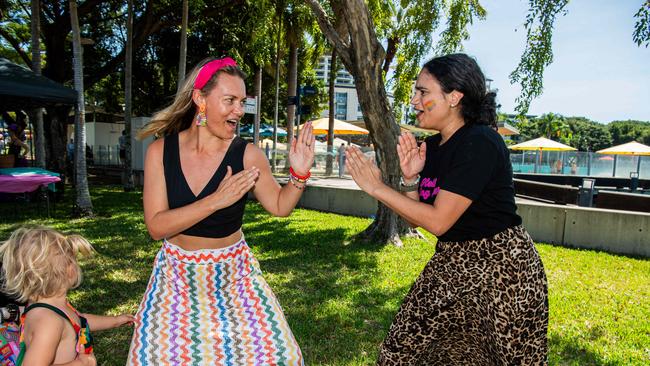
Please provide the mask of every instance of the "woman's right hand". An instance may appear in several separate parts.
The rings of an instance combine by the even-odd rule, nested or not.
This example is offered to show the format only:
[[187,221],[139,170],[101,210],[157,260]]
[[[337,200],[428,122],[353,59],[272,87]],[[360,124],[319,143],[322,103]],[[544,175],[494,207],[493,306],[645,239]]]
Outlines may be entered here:
[[404,132],[399,137],[399,143],[397,146],[397,150],[400,162],[400,166],[404,180],[408,181],[413,179],[423,170],[426,157],[426,143],[423,143],[418,147],[415,137],[409,132]]
[[259,175],[259,169],[255,167],[251,167],[250,169],[245,169],[234,175],[232,173],[232,168],[227,165],[227,172],[225,176],[214,193],[209,196],[213,199],[215,210],[221,209],[230,206],[236,202],[254,186]]

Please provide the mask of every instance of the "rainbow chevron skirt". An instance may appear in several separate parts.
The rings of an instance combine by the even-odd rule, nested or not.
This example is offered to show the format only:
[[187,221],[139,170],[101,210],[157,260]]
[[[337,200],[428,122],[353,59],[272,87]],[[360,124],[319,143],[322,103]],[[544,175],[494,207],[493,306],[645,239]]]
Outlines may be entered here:
[[278,301],[269,286],[263,278],[257,261],[243,238],[239,242],[226,248],[186,251],[165,240],[155,260],[153,271],[137,315],[127,365],[303,365],[301,351],[288,325]]

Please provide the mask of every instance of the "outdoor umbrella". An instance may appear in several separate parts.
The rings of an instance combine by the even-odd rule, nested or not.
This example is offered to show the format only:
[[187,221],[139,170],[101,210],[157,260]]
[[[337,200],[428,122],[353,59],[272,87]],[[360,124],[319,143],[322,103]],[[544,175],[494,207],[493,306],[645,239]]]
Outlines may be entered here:
[[[343,121],[335,119],[334,122],[334,129],[333,133],[336,135],[354,135],[369,134],[369,131],[365,129]],[[311,121],[314,135],[324,135],[328,133],[329,125],[329,118],[322,118]]]
[[537,173],[538,165],[538,160],[541,161],[541,157],[542,151],[568,151],[577,150],[577,149],[567,145],[542,137],[537,138],[508,147],[513,150],[526,150],[537,151],[539,159],[536,159],[534,170],[535,173]]
[[[611,147],[597,151],[597,153],[601,154],[614,155],[630,155],[637,156],[637,175],[640,169],[641,156],[650,156],[650,146],[645,145],[637,142],[633,141],[627,143]],[[613,173],[615,177],[617,159],[615,157],[614,162],[614,171]]]

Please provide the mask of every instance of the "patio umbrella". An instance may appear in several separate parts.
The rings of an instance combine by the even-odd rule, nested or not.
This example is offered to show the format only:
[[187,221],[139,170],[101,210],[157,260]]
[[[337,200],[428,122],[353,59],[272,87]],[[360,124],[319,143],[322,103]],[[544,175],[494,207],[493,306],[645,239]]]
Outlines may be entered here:
[[[627,143],[611,147],[597,151],[597,153],[601,154],[614,155],[630,155],[637,156],[637,175],[640,169],[641,156],[650,156],[650,146],[645,145],[637,142],[633,141]],[[614,170],[613,174],[615,175],[617,158],[614,158]]]
[[[335,119],[334,122],[334,135],[352,135],[369,134],[369,131],[365,129],[343,121]],[[329,118],[322,118],[320,119],[312,120],[313,132],[314,135],[323,135],[328,133],[329,123]],[[300,128],[302,129],[303,124]]]
[[544,151],[572,151],[577,149],[567,145],[548,139],[544,137],[541,137],[514,145],[508,147],[513,150],[524,150],[537,151],[539,159],[536,159],[534,170],[535,174],[537,172],[538,160],[541,161],[542,153]]

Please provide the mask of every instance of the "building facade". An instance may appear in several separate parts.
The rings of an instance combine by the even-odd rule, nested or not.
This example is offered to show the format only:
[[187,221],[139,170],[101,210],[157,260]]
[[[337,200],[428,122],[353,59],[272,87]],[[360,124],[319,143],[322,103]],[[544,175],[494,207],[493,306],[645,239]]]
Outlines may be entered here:
[[[363,114],[359,103],[358,96],[353,77],[343,66],[339,61],[339,69],[336,74],[335,85],[335,109],[334,114],[336,119],[347,121],[356,121],[363,120]],[[319,80],[323,80],[326,86],[329,86],[329,76],[332,70],[331,59],[331,55],[322,55],[316,70],[316,76]],[[321,113],[320,118],[327,118],[330,113],[327,104]],[[393,101],[393,96],[388,94],[389,103],[392,105]]]

